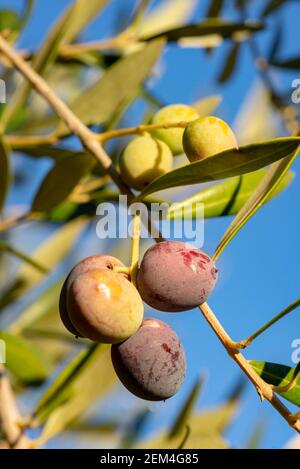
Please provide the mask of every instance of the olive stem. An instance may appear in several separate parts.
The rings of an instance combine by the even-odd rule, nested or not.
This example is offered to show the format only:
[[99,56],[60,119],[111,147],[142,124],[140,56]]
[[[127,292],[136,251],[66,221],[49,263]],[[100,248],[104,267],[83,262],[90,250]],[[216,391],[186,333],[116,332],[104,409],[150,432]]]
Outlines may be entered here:
[[113,271],[117,273],[121,273],[125,274],[129,276],[131,275],[131,272],[130,267],[114,266]]
[[189,122],[183,121],[179,121],[181,122],[176,122],[160,124],[149,124],[141,125],[134,127],[125,128],[112,130],[107,131],[97,135],[97,137],[100,142],[104,142],[111,139],[130,135],[141,134],[141,135],[152,130],[163,129],[182,128],[186,128]]
[[131,259],[130,274],[132,283],[136,286],[136,280],[138,268],[139,258],[140,247],[141,225],[141,217],[140,212],[136,212],[133,216],[132,235],[132,252]]
[[236,343],[232,341],[232,340],[218,320],[207,303],[204,303],[199,307],[204,317],[219,339],[227,351],[229,355],[237,364],[252,382],[256,389],[261,399],[262,400],[267,399],[270,403],[281,415],[293,429],[300,433],[300,422],[297,417],[295,421],[295,417],[276,395],[272,386],[264,381],[256,372],[245,358],[236,347]]
[[247,338],[241,341],[236,343],[237,347],[239,348],[243,348],[243,349],[250,345],[253,341],[255,339],[259,336],[269,328],[298,307],[300,306],[300,298],[299,298],[292,303],[264,325],[260,328],[254,333],[252,334]]

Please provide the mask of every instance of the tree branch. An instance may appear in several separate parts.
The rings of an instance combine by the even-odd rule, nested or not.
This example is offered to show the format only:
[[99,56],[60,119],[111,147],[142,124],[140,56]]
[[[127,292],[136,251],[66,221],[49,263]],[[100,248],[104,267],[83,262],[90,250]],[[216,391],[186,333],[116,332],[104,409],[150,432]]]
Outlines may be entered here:
[[21,449],[27,449],[29,441],[21,429],[18,422],[22,421],[11,386],[5,370],[4,365],[0,364],[0,419],[2,430],[6,439],[6,441],[10,448]]

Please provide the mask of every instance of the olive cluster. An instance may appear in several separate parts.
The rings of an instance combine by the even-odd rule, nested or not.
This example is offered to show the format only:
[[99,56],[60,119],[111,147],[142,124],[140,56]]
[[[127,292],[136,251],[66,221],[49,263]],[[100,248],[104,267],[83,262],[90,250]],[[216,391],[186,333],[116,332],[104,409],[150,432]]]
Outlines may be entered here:
[[[207,254],[187,243],[176,241],[164,241],[154,245],[147,250],[138,269],[135,286],[121,261],[111,256],[99,255],[88,257],[77,264],[65,280],[60,297],[59,307],[61,319],[67,330],[76,336],[111,345],[111,356],[113,365],[121,382],[136,396],[149,400],[164,400],[176,394],[184,379],[186,370],[185,352],[182,345],[174,330],[168,325],[160,320],[152,318],[144,319],[144,302],[159,311],[172,312],[186,311],[204,303],[216,284],[218,273],[213,261]],[[153,122],[155,126],[152,134],[137,137],[130,142],[123,151],[120,158],[120,168],[123,179],[133,189],[141,190],[155,178],[171,170],[173,155],[185,152],[191,162],[199,160],[233,147],[237,147],[235,136],[226,123],[215,117],[199,118],[195,109],[184,105],[172,105],[161,109],[154,117]],[[189,122],[186,128],[163,128],[165,123]]]

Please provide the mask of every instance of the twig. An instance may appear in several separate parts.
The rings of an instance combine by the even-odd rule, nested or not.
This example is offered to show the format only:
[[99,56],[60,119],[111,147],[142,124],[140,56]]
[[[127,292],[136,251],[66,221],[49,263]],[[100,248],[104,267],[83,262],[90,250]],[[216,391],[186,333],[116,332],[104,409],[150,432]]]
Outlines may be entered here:
[[174,123],[156,124],[141,125],[134,127],[119,129],[112,130],[104,132],[98,135],[98,139],[101,143],[110,139],[117,138],[129,135],[142,134],[146,132],[150,132],[151,130],[162,129],[181,128],[185,128],[188,124],[188,122],[184,121]]
[[5,369],[3,364],[0,364],[0,418],[2,430],[5,436],[6,441],[10,448],[20,449],[24,449],[28,448],[29,439],[24,435],[18,424],[21,419],[19,411],[17,407],[15,397],[11,388],[10,382],[6,374]]
[[201,312],[231,357],[248,377],[254,385],[261,399],[267,399],[270,403],[281,415],[293,429],[300,433],[300,421],[287,408],[274,393],[272,386],[267,383],[258,375],[238,349],[233,348],[234,343],[215,316],[206,302],[200,306]]

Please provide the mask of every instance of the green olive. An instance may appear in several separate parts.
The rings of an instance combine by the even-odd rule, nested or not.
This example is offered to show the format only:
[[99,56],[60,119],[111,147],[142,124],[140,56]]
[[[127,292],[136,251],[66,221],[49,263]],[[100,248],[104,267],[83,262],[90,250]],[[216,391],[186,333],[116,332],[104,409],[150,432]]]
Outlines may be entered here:
[[173,158],[172,153],[168,146],[164,142],[147,135],[134,138],[124,149],[120,157],[120,167],[121,175],[125,183],[130,187],[137,190],[141,190],[156,178],[165,174],[172,169]]
[[[198,118],[199,116],[196,110],[192,107],[187,105],[181,104],[175,104],[164,107],[157,112],[153,118],[152,123],[155,124],[163,124],[185,122],[189,122],[194,120]],[[182,136],[183,138],[184,129],[179,127],[178,128],[162,129],[157,129],[152,132],[153,135],[158,138],[165,142],[170,148],[174,156],[183,153]]]
[[236,138],[233,132],[226,122],[216,117],[209,116],[211,117],[202,117],[190,123],[185,129],[183,137],[183,145],[185,153],[191,162],[198,161],[232,148],[237,148],[238,146]]

